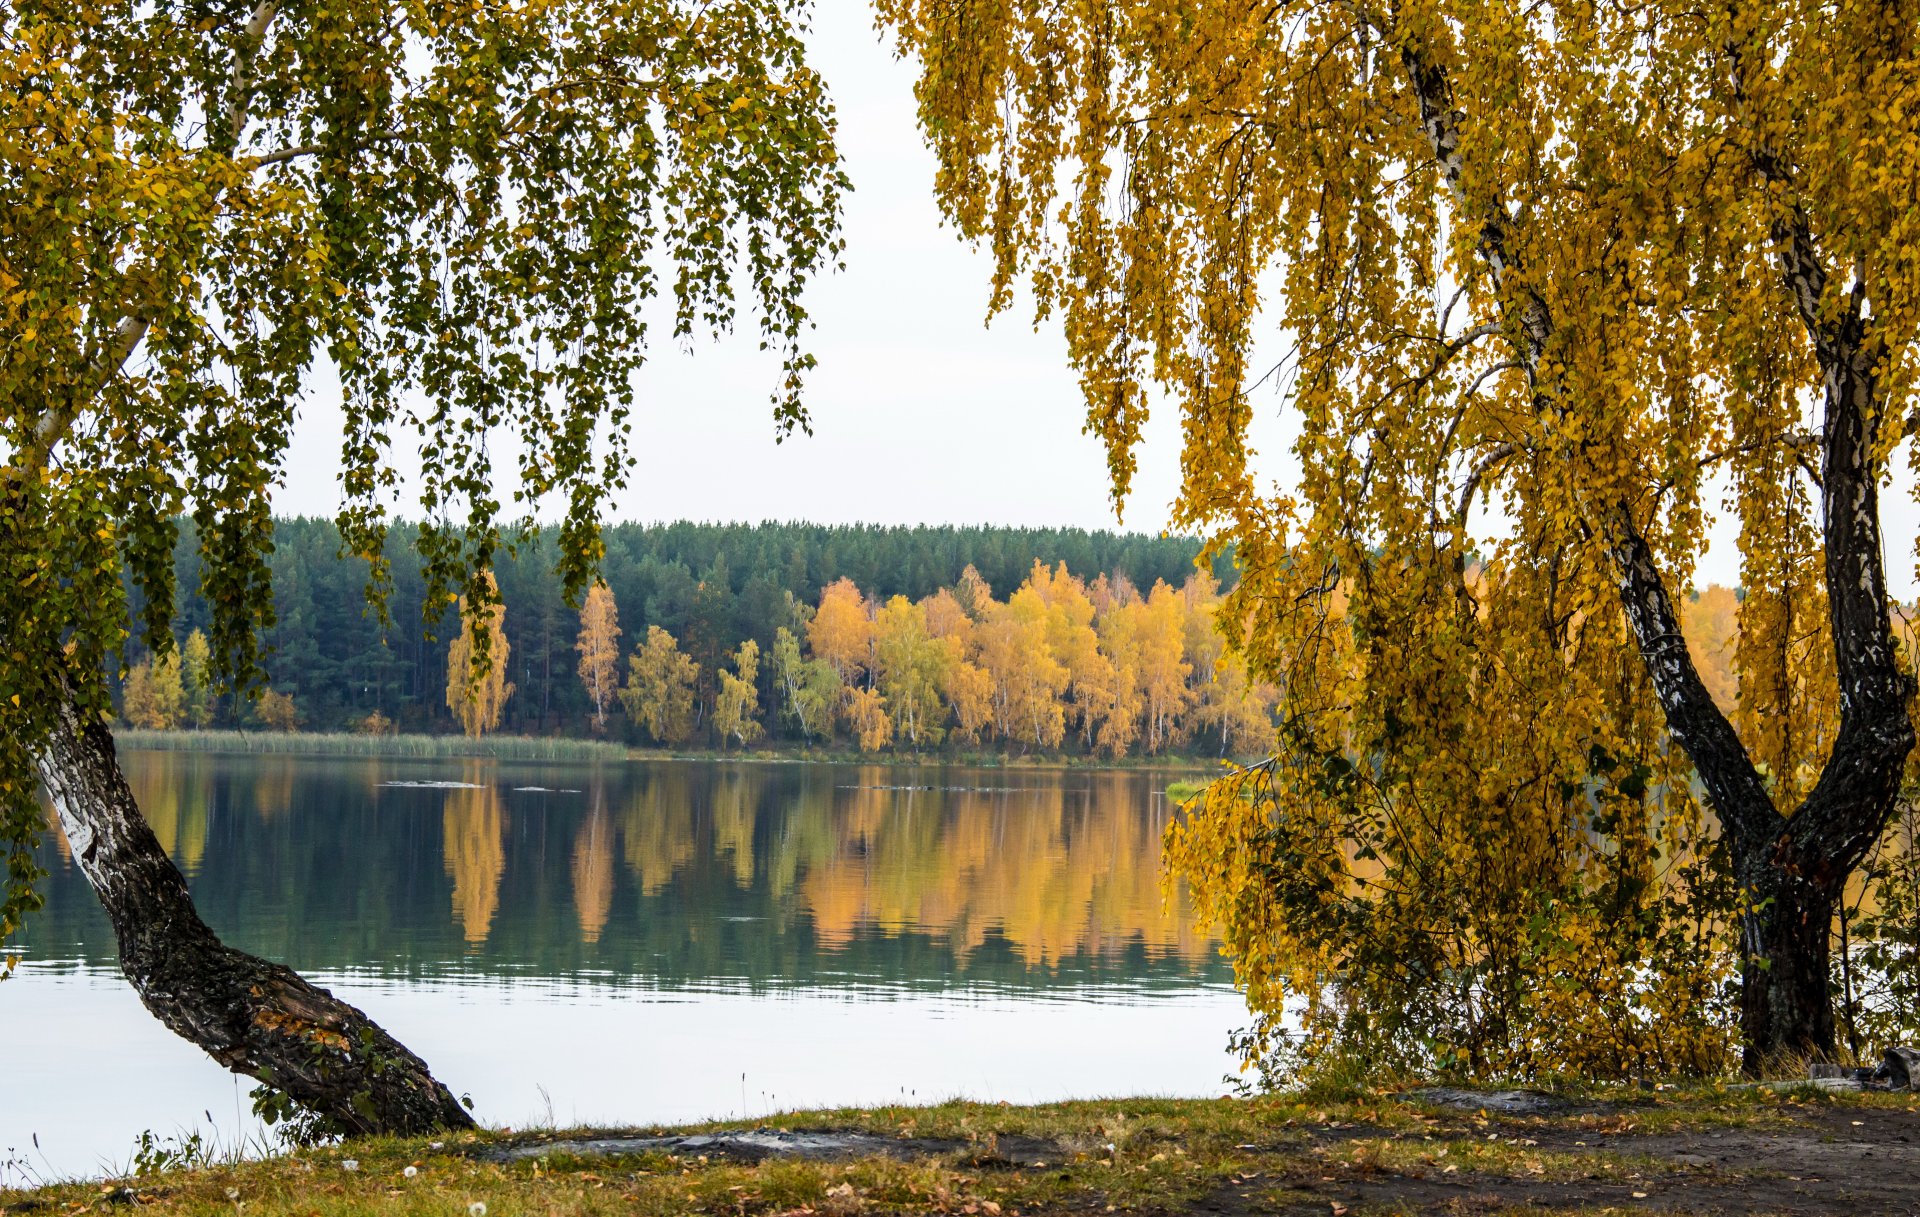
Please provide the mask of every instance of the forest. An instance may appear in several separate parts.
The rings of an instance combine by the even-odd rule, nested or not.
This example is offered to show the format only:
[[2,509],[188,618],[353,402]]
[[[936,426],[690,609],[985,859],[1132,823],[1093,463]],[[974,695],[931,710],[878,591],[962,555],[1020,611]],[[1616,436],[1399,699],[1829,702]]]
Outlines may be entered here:
[[497,564],[499,662],[477,685],[458,678],[472,649],[455,610],[423,623],[424,584],[412,538],[402,526],[388,540],[393,583],[386,626],[367,607],[365,562],[342,555],[340,533],[329,520],[277,520],[272,555],[274,621],[264,630],[266,690],[252,706],[212,694],[205,635],[211,614],[197,577],[197,542],[187,521],[175,546],[178,650],[170,656],[137,655],[119,693],[122,716],[133,726],[579,735],[679,747],[810,745],[922,751],[942,747],[1120,755],[1257,750],[1263,692],[1226,664],[1211,613],[1233,571],[1230,556],[1199,572],[1197,540],[1072,529],[705,524],[610,526],[599,582],[578,609],[567,605],[548,533],[538,532]]

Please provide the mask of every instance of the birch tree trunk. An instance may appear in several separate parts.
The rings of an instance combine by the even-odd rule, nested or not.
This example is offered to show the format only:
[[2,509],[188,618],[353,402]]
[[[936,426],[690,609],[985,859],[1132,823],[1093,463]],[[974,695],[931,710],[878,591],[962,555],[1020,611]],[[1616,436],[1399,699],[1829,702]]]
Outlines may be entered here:
[[225,946],[197,914],[184,878],[160,845],[142,815],[122,774],[108,728],[67,700],[59,707],[58,724],[38,759],[38,769],[71,847],[72,856],[97,893],[115,931],[123,971],[149,1011],[172,1031],[195,1044],[224,1067],[267,1083],[351,1134],[407,1135],[474,1126],[471,1116],[420,1059],[360,1012],[284,967]]

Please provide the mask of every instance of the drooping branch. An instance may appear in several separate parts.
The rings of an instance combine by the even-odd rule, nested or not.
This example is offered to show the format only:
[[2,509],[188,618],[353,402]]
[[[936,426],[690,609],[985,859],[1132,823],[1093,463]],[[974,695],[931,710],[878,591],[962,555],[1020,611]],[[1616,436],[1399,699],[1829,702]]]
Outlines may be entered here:
[[[88,363],[84,377],[64,399],[48,407],[35,422],[31,442],[20,455],[18,466],[28,477],[43,474],[56,448],[66,438],[81,415],[121,372],[150,330],[156,311],[150,303],[132,308],[120,318]],[[220,112],[225,126],[216,142],[223,155],[235,155],[247,117],[254,87],[253,67],[268,31],[278,12],[278,0],[263,0],[252,13],[237,42],[225,106]],[[138,267],[127,277],[140,279]]]
[[[1744,744],[1707,689],[1688,650],[1674,606],[1646,535],[1628,502],[1586,504],[1607,540],[1623,610],[1635,635],[1644,666],[1671,731],[1698,770],[1712,803],[1729,830],[1757,841],[1778,830],[1782,820]],[[1401,58],[1428,140],[1452,197],[1480,226],[1475,252],[1488,271],[1497,295],[1506,298],[1514,268],[1512,252],[1514,218],[1497,199],[1478,204],[1467,197],[1460,125],[1464,117],[1454,101],[1448,72],[1412,39],[1402,39]],[[1555,328],[1550,311],[1537,292],[1524,288],[1514,320],[1516,361],[1531,385],[1535,409],[1543,413],[1563,409],[1541,372]]]

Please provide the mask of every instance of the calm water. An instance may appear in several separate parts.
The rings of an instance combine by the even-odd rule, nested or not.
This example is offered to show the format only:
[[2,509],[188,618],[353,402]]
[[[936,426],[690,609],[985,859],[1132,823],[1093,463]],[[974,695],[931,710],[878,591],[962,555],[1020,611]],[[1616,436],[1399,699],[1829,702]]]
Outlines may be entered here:
[[[491,1124],[667,1122],[831,1104],[966,1097],[1026,1101],[1072,1096],[1215,1093],[1229,1068],[1224,1035],[1246,1017],[1210,944],[1160,898],[1158,849],[1167,775],[800,764],[639,763],[608,767],[136,753],[125,758],[130,781],[162,842],[188,876],[202,913],[232,944],[288,963],[365,1009],[424,1057]],[[0,1180],[96,1172],[126,1162],[138,1132],[195,1129],[229,1144],[252,1131],[243,1085],[157,1026],[118,977],[112,938],[89,888],[49,839],[47,905],[17,942],[27,961],[0,994],[12,1059],[0,1066]]]

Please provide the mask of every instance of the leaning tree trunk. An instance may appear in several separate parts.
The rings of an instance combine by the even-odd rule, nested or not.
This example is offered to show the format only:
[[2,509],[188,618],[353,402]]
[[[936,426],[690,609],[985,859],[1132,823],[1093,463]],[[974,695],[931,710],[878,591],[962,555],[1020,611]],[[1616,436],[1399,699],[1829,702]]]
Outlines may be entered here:
[[225,946],[197,914],[184,879],[148,827],[123,776],[108,728],[67,700],[59,709],[58,722],[37,764],[79,867],[94,887],[114,928],[124,973],[152,1015],[231,1070],[257,1078],[353,1134],[415,1134],[474,1126],[470,1115],[421,1060],[355,1008],[307,982],[288,968]]

